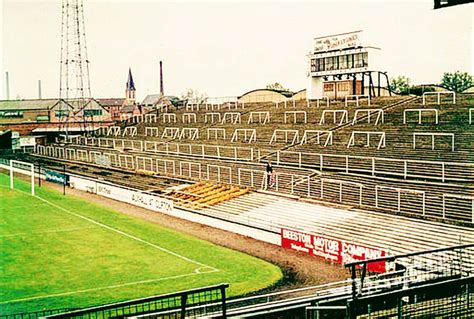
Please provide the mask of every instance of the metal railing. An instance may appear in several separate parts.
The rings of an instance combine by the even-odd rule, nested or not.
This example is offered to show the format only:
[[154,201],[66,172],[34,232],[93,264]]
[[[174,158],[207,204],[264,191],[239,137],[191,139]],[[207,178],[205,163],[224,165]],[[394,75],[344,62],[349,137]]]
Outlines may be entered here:
[[[389,176],[407,179],[426,179],[445,182],[450,181],[462,182],[469,181],[474,181],[474,163],[451,162],[419,160],[389,158],[346,155],[302,152],[286,151],[276,151],[272,157],[278,165],[284,165],[302,167],[309,167],[319,169],[319,171],[336,171],[348,173],[359,173],[375,176]],[[266,150],[258,149],[257,156],[261,152],[265,154],[270,154],[271,150]]]
[[224,319],[226,316],[226,289],[230,286],[227,284],[221,284],[212,286],[149,297],[105,305],[45,316],[44,318],[54,319],[75,318],[115,318],[129,316],[139,316],[142,318],[170,318],[171,313],[180,318],[202,316],[208,313],[219,313]]
[[[474,305],[468,301],[473,299],[474,269],[474,243],[436,249],[412,253],[352,262],[345,265],[350,271],[352,283],[352,294],[346,318],[354,318],[361,315],[387,316],[394,315],[399,317],[409,313],[413,316],[421,316],[425,314],[435,317],[439,315],[446,317],[455,316],[461,306],[466,318],[474,314]],[[386,273],[375,276],[368,276],[370,267],[382,264],[386,267]],[[460,292],[462,295],[458,304],[454,300]]]
[[[115,167],[126,170],[173,176],[199,181],[205,179],[219,183],[233,183],[243,187],[268,190],[280,193],[316,199],[367,208],[374,208],[386,211],[425,217],[433,217],[444,220],[454,220],[472,223],[474,219],[473,201],[465,198],[455,198],[454,194],[447,193],[427,193],[423,190],[409,188],[391,187],[384,185],[357,182],[334,178],[326,178],[320,175],[310,177],[311,172],[304,172],[308,175],[303,175],[299,170],[281,166],[273,176],[269,176],[265,173],[263,164],[255,163],[238,166],[226,163],[219,164],[218,169],[212,161],[202,161],[197,159],[193,161],[177,158],[165,159],[161,157],[130,153],[110,151],[102,154],[95,149],[83,149],[65,148],[62,152],[61,147],[57,147],[53,158],[77,161],[89,162],[102,166],[107,163],[106,167]],[[340,170],[349,173],[349,157],[333,155],[335,160],[342,159]],[[48,156],[45,147],[37,147],[36,151],[39,155]],[[379,172],[378,163],[374,160],[369,164],[373,171]],[[285,152],[278,152],[277,165],[283,162],[281,157]],[[405,160],[405,175],[410,167]],[[188,154],[194,151],[189,144]],[[241,156],[236,150],[234,157]],[[182,145],[178,144],[180,149],[176,151],[181,152]],[[332,159],[332,166],[337,163]],[[246,154],[250,157],[254,154]]]
[[406,179],[423,180],[427,179],[436,181],[447,182],[453,181],[458,182],[474,181],[474,163],[403,159],[379,157],[302,152],[265,149],[249,147],[238,147],[218,145],[144,141],[129,140],[125,143],[124,139],[112,139],[100,138],[95,142],[92,138],[87,139],[73,139],[79,145],[86,145],[94,147],[108,146],[117,149],[123,149],[127,145],[138,151],[170,155],[190,155],[203,158],[258,162],[264,158],[276,160],[278,165],[303,167],[325,171],[338,171],[348,173],[366,174],[373,176],[388,176]]
[[0,315],[0,319],[36,319],[43,318],[47,316],[54,315],[67,312],[77,310],[74,308],[63,308],[61,309],[54,309],[38,311],[19,313],[10,314],[4,315]]

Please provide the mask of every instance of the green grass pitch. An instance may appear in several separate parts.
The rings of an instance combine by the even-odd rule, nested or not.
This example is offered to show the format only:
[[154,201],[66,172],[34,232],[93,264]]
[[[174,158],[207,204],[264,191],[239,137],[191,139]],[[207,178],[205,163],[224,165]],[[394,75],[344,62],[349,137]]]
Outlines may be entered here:
[[278,281],[283,276],[279,268],[256,258],[215,245],[142,220],[124,215],[69,195],[65,196],[53,190],[37,188],[37,198],[28,193],[31,185],[21,180],[15,180],[15,190],[10,190],[8,176],[0,173],[0,314],[7,314],[52,309],[85,307],[226,282],[230,283],[230,295],[238,295],[262,289]]

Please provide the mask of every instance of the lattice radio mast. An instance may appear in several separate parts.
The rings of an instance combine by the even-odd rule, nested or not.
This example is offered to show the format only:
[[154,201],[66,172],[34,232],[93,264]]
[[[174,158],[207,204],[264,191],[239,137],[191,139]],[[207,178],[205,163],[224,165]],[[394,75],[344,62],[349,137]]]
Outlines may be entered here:
[[93,123],[93,114],[84,113],[91,101],[91,97],[89,71],[84,20],[83,0],[62,0],[61,50],[60,71],[60,98],[65,100],[74,108],[71,113],[66,105],[61,106],[61,128],[68,136],[69,126],[72,119],[82,125],[84,130],[86,130],[88,123]]

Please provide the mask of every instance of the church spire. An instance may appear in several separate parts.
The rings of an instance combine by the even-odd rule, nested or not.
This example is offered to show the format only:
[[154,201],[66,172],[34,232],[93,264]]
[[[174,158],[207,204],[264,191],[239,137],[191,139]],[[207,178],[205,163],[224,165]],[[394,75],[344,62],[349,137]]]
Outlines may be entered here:
[[133,91],[137,90],[135,88],[134,82],[131,71],[131,68],[129,68],[128,79],[127,78],[126,89],[128,90]]
[[134,104],[135,102],[135,92],[136,90],[134,82],[131,71],[131,68],[129,68],[128,76],[126,84],[126,92],[125,90],[126,97],[128,104]]

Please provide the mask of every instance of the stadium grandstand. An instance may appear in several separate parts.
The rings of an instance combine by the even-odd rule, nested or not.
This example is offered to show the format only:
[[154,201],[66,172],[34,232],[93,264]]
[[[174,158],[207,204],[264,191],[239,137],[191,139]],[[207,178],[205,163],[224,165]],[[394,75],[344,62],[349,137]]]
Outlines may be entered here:
[[[472,229],[474,200],[472,186],[474,174],[471,113],[472,97],[468,94],[443,93],[418,97],[363,97],[340,100],[287,100],[275,102],[252,102],[226,101],[219,103],[188,104],[183,108],[168,112],[155,112],[136,116],[112,126],[98,128],[94,136],[69,135],[65,142],[26,147],[21,159],[60,172],[64,164],[69,174],[69,186],[114,198],[114,187],[130,187],[173,203],[167,214],[235,232],[347,265],[371,258],[384,259],[382,268],[395,287],[402,289],[404,280],[418,275],[401,267],[423,268],[407,257],[416,252],[437,256],[439,247],[451,247],[448,254],[463,256],[462,260],[451,260],[446,263],[464,273],[454,276],[468,293],[453,297],[460,302],[455,307],[460,314],[471,311],[463,308],[462,300],[471,299],[470,264],[462,265],[471,259],[471,246],[462,246],[474,242]],[[383,277],[363,278],[379,271],[366,265],[352,269],[353,277],[362,270],[358,285],[350,281],[340,287],[315,287],[317,297],[327,293],[326,288],[344,295],[307,299],[307,291],[297,292],[306,296],[294,304],[295,309],[328,316],[355,311],[359,316],[365,312],[383,314],[401,311],[420,313],[431,311],[451,311],[446,304],[448,296],[436,295],[414,304],[418,290],[405,294],[395,289],[390,291],[400,302],[382,307],[363,300],[363,305],[351,306],[337,300],[354,300],[343,294],[378,300],[384,288],[365,289],[362,284],[386,286]],[[252,298],[252,307],[237,302],[235,314],[290,311],[293,307],[291,302],[263,302]],[[95,176],[94,169],[101,174],[102,188],[87,180]],[[421,262],[437,268],[429,271],[437,273],[442,262],[434,257],[434,266],[428,261]],[[429,275],[425,288],[443,284]],[[395,267],[389,256],[397,256],[405,262]],[[266,172],[268,162],[273,166],[273,173]],[[388,266],[398,275],[389,275]],[[274,295],[280,301],[284,295]]]
[[[474,95],[440,88],[417,95],[394,95],[388,75],[376,62],[379,49],[362,42],[362,30],[315,38],[313,51],[308,55],[308,87],[296,92],[268,88],[251,90],[239,96],[209,97],[180,99],[165,95],[161,77],[159,94],[150,94],[140,103],[136,102],[136,85],[129,68],[124,98],[91,99],[78,110],[66,99],[0,101],[0,123],[9,121],[9,130],[0,135],[0,197],[1,215],[0,243],[5,243],[5,274],[0,273],[0,319],[81,318],[474,318]],[[322,273],[309,284],[294,273],[293,259],[318,262],[318,267],[307,271]],[[435,1],[435,9],[453,5],[460,1]],[[70,127],[60,120],[65,110],[71,110]],[[251,243],[265,245],[249,250]],[[88,113],[97,119],[84,119]]]

